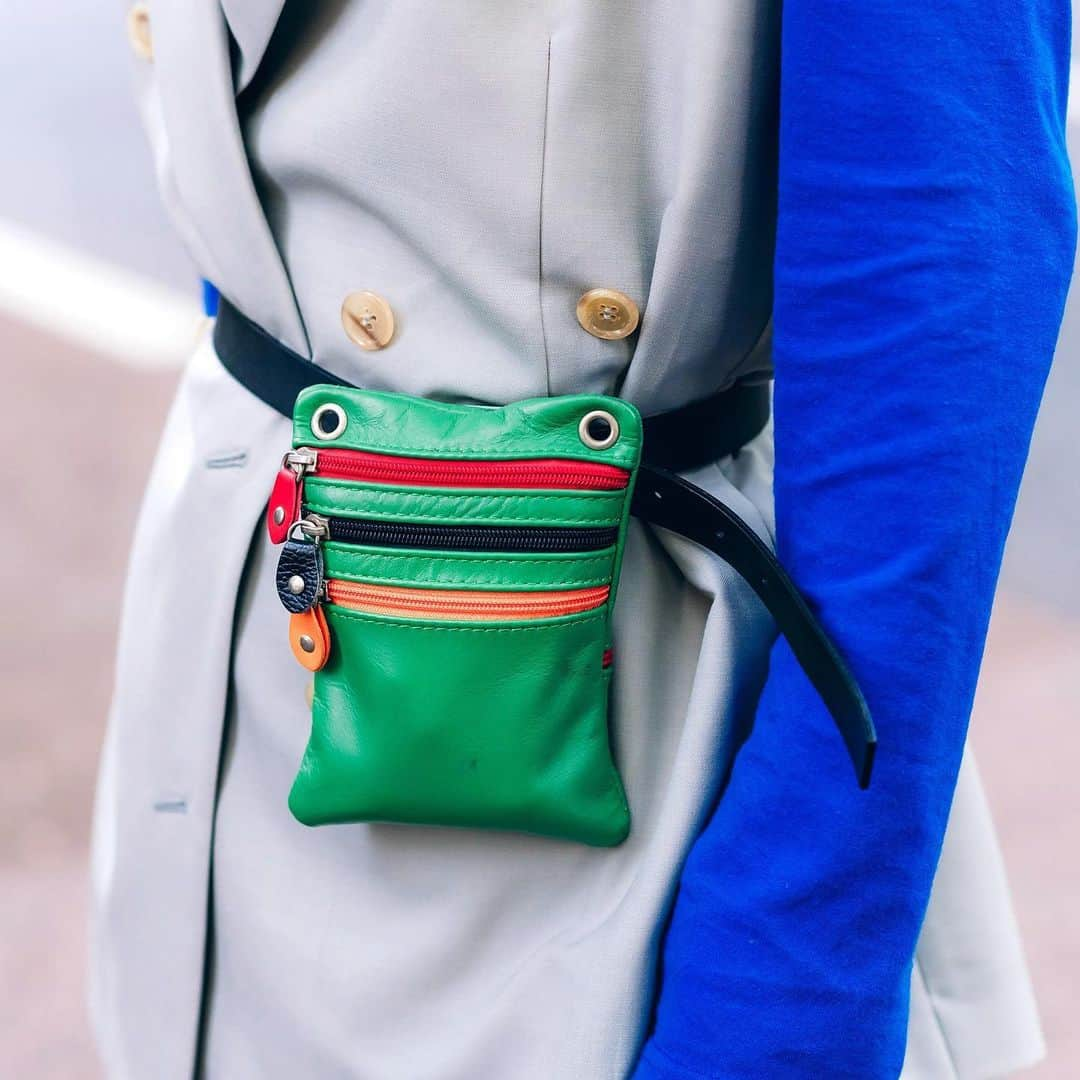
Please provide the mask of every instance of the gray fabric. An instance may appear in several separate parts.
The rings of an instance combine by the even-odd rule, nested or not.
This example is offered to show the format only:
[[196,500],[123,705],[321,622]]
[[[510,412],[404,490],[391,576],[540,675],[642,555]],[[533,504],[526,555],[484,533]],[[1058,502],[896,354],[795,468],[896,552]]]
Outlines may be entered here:
[[[117,687],[102,765],[94,832],[93,1011],[109,1077],[189,1078],[195,1065],[212,856],[213,988],[206,994],[205,1063],[208,1077],[614,1078],[626,1075],[648,1024],[659,935],[683,857],[719,785],[763,674],[772,627],[742,582],[724,565],[687,542],[634,525],[618,602],[613,730],[635,820],[629,842],[608,852],[526,837],[376,825],[304,830],[290,818],[284,800],[306,736],[305,677],[287,650],[285,621],[268,584],[272,554],[257,534],[246,576],[244,562],[289,432],[288,424],[231,381],[204,342],[185,377],[162,444],[136,538],[122,627]],[[200,266],[240,308],[298,351],[365,386],[490,402],[549,392],[617,389],[648,412],[702,396],[744,371],[767,371],[775,183],[776,5],[765,0],[478,0],[452,6],[370,0],[285,8],[303,33],[283,55],[271,35],[281,3],[227,0],[227,19],[211,0],[152,0],[155,62],[132,61],[165,199]],[[965,1080],[1013,1067],[1038,1051],[1037,1026],[986,809],[977,788],[961,783],[914,979],[908,1080],[934,1076],[944,1060]],[[771,432],[738,457],[694,476],[769,536]],[[622,289],[642,306],[641,333],[621,343],[594,339],[575,322],[577,296],[596,285]],[[338,315],[345,293],[366,288],[386,296],[397,316],[396,340],[381,352],[362,353],[345,338]],[[229,28],[240,52],[241,124],[229,62]],[[217,785],[228,687],[232,686],[230,737]]]
[[[913,984],[913,1008],[904,1080],[932,1080],[951,1075],[966,1078],[999,1077],[1036,1063],[1046,1052],[1010,900],[1004,867],[977,768],[970,752],[963,760],[940,864],[918,946]],[[947,1056],[954,1073],[938,1072],[927,1063],[927,1048],[937,1046]]]
[[271,0],[271,2],[251,3],[244,0],[222,0],[222,6],[230,33],[238,48],[239,61],[235,66],[235,86],[238,93],[243,91],[251,82],[258,70],[285,4],[285,0]]
[[[668,3],[495,3],[452,5],[337,0],[295,27],[303,35],[252,103],[244,125],[248,149],[318,362],[366,386],[486,401],[617,388],[646,412],[676,405],[718,389],[747,367],[768,367],[768,350],[755,350],[769,322],[774,218],[776,7],[756,0],[691,4],[676,15]],[[398,338],[386,352],[360,353],[341,332],[339,309],[345,294],[369,288],[387,297],[399,320]],[[574,317],[579,294],[593,286],[616,287],[635,299],[644,312],[640,334],[620,343],[585,335]],[[448,363],[448,352],[468,356],[467,365]]]
[[151,139],[163,199],[203,276],[224,284],[237,306],[294,349],[306,352],[306,341],[290,286],[252,181],[236,115],[226,24],[217,0],[160,0],[150,5],[154,52],[153,62],[135,61],[139,102]]

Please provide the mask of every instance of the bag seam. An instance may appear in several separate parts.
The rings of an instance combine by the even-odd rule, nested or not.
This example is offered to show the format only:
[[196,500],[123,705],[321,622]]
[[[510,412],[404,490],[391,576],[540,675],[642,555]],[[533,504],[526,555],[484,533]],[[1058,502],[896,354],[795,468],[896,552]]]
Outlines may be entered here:
[[[576,627],[595,622],[604,622],[607,618],[606,610],[602,615],[591,614],[584,618],[573,616],[561,616],[550,619],[536,619],[534,625],[465,626],[452,622],[432,622],[419,619],[413,621],[387,618],[378,614],[359,612],[340,605],[328,605],[333,609],[328,613],[337,618],[344,618],[359,622],[375,622],[379,625],[388,625],[435,632],[498,633],[530,632],[545,629],[558,629],[572,625]],[[607,608],[606,602],[602,607]]]
[[[610,527],[621,524],[623,516],[601,517],[562,515],[535,516],[511,513],[506,517],[493,517],[479,513],[472,515],[451,514],[443,516],[439,522],[428,523],[439,525],[472,524],[514,525],[583,526]],[[380,508],[358,510],[352,515],[341,515],[339,511],[317,501],[309,501],[305,504],[310,509],[331,517],[345,516],[356,517],[360,515],[371,520],[395,522],[405,525],[419,524],[414,520],[402,518],[400,514]]]
[[[440,560],[460,562],[466,564],[518,566],[558,566],[557,561],[550,561],[542,559],[517,559],[496,558],[488,559],[479,557],[468,559],[457,559],[458,552],[452,556],[440,555]],[[336,550],[331,554],[335,557],[391,560],[400,559],[413,559],[419,557],[414,555],[380,553],[354,553]],[[610,561],[612,556],[595,557],[595,561]],[[594,556],[589,555],[588,559],[593,560]],[[573,561],[567,558],[567,562]]]
[[415,578],[384,574],[376,581],[377,574],[357,575],[335,571],[327,573],[326,578],[343,580],[358,584],[370,583],[375,584],[392,583],[426,589],[435,592],[447,589],[471,589],[478,592],[497,591],[482,586],[493,585],[500,591],[516,592],[525,589],[548,591],[544,586],[550,586],[552,591],[557,591],[568,586],[579,587],[599,587],[610,583],[610,576],[583,578],[566,578],[556,582],[534,579],[516,579],[511,582],[484,582],[479,584],[475,581],[447,582],[442,580],[436,585]]
[[[489,447],[431,446],[413,444],[405,445],[390,443],[356,445],[315,443],[314,449],[339,450],[357,450],[372,453],[403,455],[426,453],[437,455],[431,460],[452,460],[463,457],[486,459],[494,461],[511,461],[528,460],[537,456],[538,451],[518,452],[500,451]],[[620,435],[618,455],[608,459],[595,456],[573,456],[569,454],[550,452],[548,456],[571,461],[610,465],[632,471],[641,447],[641,440],[635,436]],[[294,435],[294,449],[313,446],[310,440],[302,439],[298,441]]]

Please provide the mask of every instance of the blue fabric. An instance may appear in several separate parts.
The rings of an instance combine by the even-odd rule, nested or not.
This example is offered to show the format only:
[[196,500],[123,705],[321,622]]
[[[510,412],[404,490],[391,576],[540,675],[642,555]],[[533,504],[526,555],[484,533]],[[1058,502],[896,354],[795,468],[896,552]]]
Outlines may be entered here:
[[895,1078],[904,1055],[911,962],[946,824],[1006,533],[1057,333],[1075,247],[1074,201],[1064,141],[1070,27],[1068,0],[784,0],[775,325],[778,552],[852,665],[873,711],[881,742],[872,789],[860,792],[833,725],[783,642],[777,642],[752,735],[738,756],[726,790],[684,867],[664,947],[655,1025],[635,1078]]
[[216,317],[218,311],[220,296],[219,291],[213,283],[206,279],[201,279],[203,308],[206,316],[212,318]]

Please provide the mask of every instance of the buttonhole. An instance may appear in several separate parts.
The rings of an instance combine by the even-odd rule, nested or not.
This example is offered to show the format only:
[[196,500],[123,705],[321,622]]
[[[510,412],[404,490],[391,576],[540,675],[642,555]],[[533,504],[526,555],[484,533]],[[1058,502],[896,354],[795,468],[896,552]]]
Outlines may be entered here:
[[204,465],[208,469],[220,469],[241,468],[246,465],[248,456],[246,451],[234,451],[207,458]]

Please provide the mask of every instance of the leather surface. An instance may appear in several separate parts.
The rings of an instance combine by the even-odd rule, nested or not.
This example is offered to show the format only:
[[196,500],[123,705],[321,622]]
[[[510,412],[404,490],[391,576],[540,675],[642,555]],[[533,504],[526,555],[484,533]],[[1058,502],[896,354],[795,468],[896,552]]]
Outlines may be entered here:
[[506,625],[441,625],[365,615],[335,607],[326,608],[335,646],[330,662],[316,677],[312,735],[288,802],[296,818],[309,825],[366,820],[516,829],[606,846],[622,842],[629,828],[629,809],[608,747],[607,674],[601,666],[608,635],[606,613]]
[[458,525],[485,523],[493,525],[526,525],[605,526],[618,525],[625,499],[623,491],[521,491],[492,489],[474,492],[469,489],[440,488],[406,489],[380,485],[321,480],[313,475],[305,484],[305,505],[317,513],[333,516],[339,514],[391,522],[411,521]]
[[[304,824],[380,821],[523,831],[603,846],[619,845],[630,829],[630,808],[610,748],[608,722],[610,620],[633,488],[599,492],[441,489],[322,480],[316,474],[305,480],[305,511],[399,522],[514,524],[525,526],[618,526],[618,543],[608,551],[556,556],[421,552],[328,543],[327,568],[334,578],[439,590],[472,587],[503,592],[613,586],[607,604],[586,614],[551,618],[475,622],[369,614],[335,604],[318,605],[305,616],[294,616],[290,631],[296,657],[312,670],[313,658],[297,650],[298,620],[325,616],[331,658],[316,676],[311,735],[289,798],[290,811]],[[380,452],[461,459],[566,458],[608,462],[633,471],[641,458],[641,421],[635,409],[624,402],[592,395],[526,401],[500,408],[447,404],[355,389],[316,386],[300,394],[294,426],[295,445],[312,445],[311,414],[329,400],[343,407],[349,420],[340,438],[323,444]],[[276,580],[285,607],[300,611],[308,596],[292,597],[287,586],[292,573],[309,574],[315,546],[290,540],[283,549]],[[620,438],[606,451],[587,448],[577,433],[582,417],[601,408],[619,422]]]
[[520,491],[491,489],[483,492],[473,492],[469,489],[411,489],[351,482],[321,480],[316,476],[305,481],[305,506],[325,516],[341,515],[388,521],[418,521],[445,524],[474,524],[483,523],[504,525],[585,527],[592,526],[616,526],[620,521],[625,500],[625,491],[601,491],[586,493],[575,491]]
[[[283,466],[279,471],[273,487],[266,511],[266,523],[269,536],[274,544],[284,543],[292,524],[297,518],[299,509],[301,486],[294,471]],[[281,522],[275,521],[275,513],[281,513]]]
[[[297,661],[308,671],[317,672],[325,665],[330,654],[331,642],[327,621],[321,605],[316,605],[306,610],[292,614],[290,618],[289,630],[290,646]],[[309,651],[300,643],[305,639],[309,639],[313,647]]]
[[395,585],[502,590],[509,587],[534,590],[583,588],[607,584],[612,580],[616,551],[614,547],[604,551],[566,554],[510,553],[495,554],[424,552],[411,553],[395,550],[330,542],[323,545],[327,577]]
[[[286,610],[292,613],[299,613],[307,610],[315,604],[323,578],[323,558],[319,545],[307,540],[290,539],[281,548],[276,575],[276,584],[279,598]],[[294,578],[302,579],[304,586],[301,592],[295,594],[289,587]]]
[[[343,447],[419,457],[498,460],[550,457],[603,462],[627,469],[635,467],[641,452],[641,419],[636,409],[626,401],[600,395],[569,395],[561,397],[528,399],[497,407],[455,404],[397,394],[318,385],[305,389],[297,398],[294,415],[294,446]],[[584,445],[578,435],[579,422],[586,413],[600,408],[616,416],[622,435],[608,450],[592,450]],[[312,431],[311,416],[318,407],[331,402],[343,407],[348,423],[339,438],[328,441],[319,440]]]

